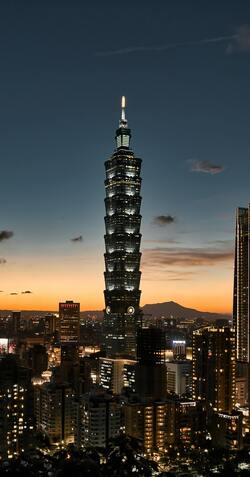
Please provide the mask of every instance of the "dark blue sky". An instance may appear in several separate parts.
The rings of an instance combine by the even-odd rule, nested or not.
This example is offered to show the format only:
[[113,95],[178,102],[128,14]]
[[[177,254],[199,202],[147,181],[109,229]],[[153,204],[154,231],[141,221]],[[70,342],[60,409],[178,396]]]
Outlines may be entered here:
[[[171,281],[170,274],[158,299],[173,298],[167,290],[178,286],[177,295],[182,297],[184,274],[191,273],[193,289],[200,276],[197,268],[207,266],[209,281],[213,282],[213,274],[219,275],[218,267],[205,253],[226,254],[217,261],[224,270],[222,282],[228,283],[224,309],[229,308],[228,300],[231,276],[231,263],[226,258],[232,247],[235,207],[246,206],[250,200],[249,181],[250,144],[249,140],[250,64],[250,3],[245,1],[162,1],[87,1],[67,0],[5,1],[0,5],[0,149],[1,171],[0,202],[0,229],[14,231],[14,237],[1,243],[0,256],[8,261],[1,268],[3,279],[1,286],[7,295],[12,292],[11,283],[19,290],[32,287],[38,302],[42,285],[41,279],[36,283],[34,271],[41,264],[39,260],[61,262],[86,258],[74,295],[85,302],[91,291],[83,293],[83,285],[93,270],[98,276],[97,304],[102,302],[104,187],[104,161],[113,151],[115,130],[118,124],[120,95],[125,94],[127,98],[127,115],[133,135],[133,149],[143,160],[143,249],[147,248],[144,265],[145,301],[154,300],[150,290],[163,281],[169,261],[169,239],[175,252],[186,253],[192,258],[199,248],[206,258],[204,264],[175,263],[172,272],[179,274]],[[159,261],[160,275],[150,269],[151,255],[163,242],[163,259]],[[154,218],[160,215],[172,215],[175,221],[165,226],[154,224]],[[134,47],[135,51],[110,55],[102,53]],[[63,271],[68,277],[60,291],[68,288],[72,269]],[[73,244],[69,239],[82,234],[83,243]],[[52,275],[51,263],[49,269],[43,268],[43,276]],[[158,49],[176,43],[184,45]],[[212,174],[214,165],[222,167]],[[136,47],[145,47],[144,51],[136,51]],[[32,271],[27,275],[28,265]],[[44,301],[45,293],[39,298]]]

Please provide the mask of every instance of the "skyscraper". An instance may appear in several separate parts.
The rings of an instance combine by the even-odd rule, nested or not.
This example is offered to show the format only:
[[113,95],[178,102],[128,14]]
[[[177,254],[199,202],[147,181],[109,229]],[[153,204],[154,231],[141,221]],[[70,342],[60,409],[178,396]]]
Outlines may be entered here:
[[72,301],[67,301],[64,303],[59,303],[59,319],[60,337],[61,343],[79,343],[80,333],[80,304]]
[[193,332],[193,399],[204,401],[207,411],[224,412],[232,412],[235,405],[235,339],[234,330],[228,326],[221,328],[211,326],[198,329]]
[[141,198],[140,194],[141,184],[140,170],[142,160],[136,157],[130,147],[131,132],[128,126],[125,114],[125,99],[123,96],[121,117],[116,134],[116,148],[112,156],[105,163],[106,176],[105,185],[106,192],[105,205],[106,210],[105,225],[106,230],[105,239],[105,296],[106,352],[109,357],[122,356],[136,356],[136,326],[140,313],[139,303],[141,291],[139,290],[140,278],[140,260],[141,256],[140,249],[141,236],[140,231],[141,217],[140,212]]
[[80,304],[72,301],[67,301],[64,303],[59,303],[59,324],[61,347],[61,376],[62,380],[71,383],[74,388],[77,389],[78,382],[79,362],[79,351],[80,329]]
[[10,458],[18,456],[24,450],[25,446],[28,442],[30,433],[33,429],[33,392],[31,382],[31,371],[19,364],[16,356],[11,354],[0,357],[0,454],[2,458]]
[[236,334],[236,356],[238,363],[238,369],[241,376],[245,378],[247,382],[246,391],[246,401],[250,402],[250,309],[249,290],[250,280],[249,276],[250,268],[250,203],[248,208],[238,208],[236,212],[236,227],[235,250],[234,288],[233,317]]
[[142,400],[154,400],[163,398],[166,396],[167,388],[166,380],[167,372],[165,361],[165,353],[166,345],[165,332],[158,328],[152,328],[139,328],[137,335],[137,359],[138,361],[135,368],[135,388],[138,395]]

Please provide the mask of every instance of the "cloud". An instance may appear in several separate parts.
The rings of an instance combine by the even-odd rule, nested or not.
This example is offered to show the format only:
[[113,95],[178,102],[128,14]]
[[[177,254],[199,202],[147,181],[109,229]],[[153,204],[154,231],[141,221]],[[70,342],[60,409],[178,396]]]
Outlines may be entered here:
[[175,222],[175,217],[174,217],[170,215],[159,215],[154,218],[153,223],[157,225],[164,226],[172,223]]
[[18,295],[18,293],[16,292],[11,292],[10,295]]
[[25,294],[32,294],[32,291],[28,290],[24,290],[26,291],[23,291],[20,293]]
[[143,254],[143,266],[154,268],[163,268],[167,266],[192,267],[213,266],[223,262],[232,262],[234,254],[232,249],[227,249],[223,250],[215,247],[211,248],[193,248],[175,247],[173,248],[168,247],[144,249]]
[[4,240],[6,240],[12,237],[15,234],[11,231],[4,230],[0,231],[0,242]]
[[83,240],[83,239],[82,235],[80,235],[78,236],[70,239],[70,240],[75,243],[78,242],[82,242]]
[[168,244],[180,244],[181,242],[181,241],[171,238],[167,238],[169,239],[146,239],[142,241],[145,243],[151,243]]
[[214,164],[208,161],[190,160],[191,166],[190,170],[193,172],[199,172],[208,173],[212,175],[220,173],[224,171],[224,167],[222,165]]
[[6,264],[7,262],[7,260],[3,258],[0,258],[0,265]]
[[3,293],[3,290],[0,290],[0,293]]
[[99,52],[95,55],[104,57],[111,56],[126,55],[134,53],[143,52],[161,52],[165,51],[179,48],[184,47],[189,47],[203,45],[223,43],[230,40],[234,42],[238,41],[239,33],[232,35],[226,35],[215,37],[201,39],[199,40],[170,43],[163,45],[157,45],[153,46],[151,45],[147,46],[139,45],[133,46],[129,46],[124,48],[113,50]]
[[232,53],[239,52],[246,52],[250,51],[250,25],[245,24],[238,27],[236,31],[237,33],[229,44],[226,51],[230,54]]

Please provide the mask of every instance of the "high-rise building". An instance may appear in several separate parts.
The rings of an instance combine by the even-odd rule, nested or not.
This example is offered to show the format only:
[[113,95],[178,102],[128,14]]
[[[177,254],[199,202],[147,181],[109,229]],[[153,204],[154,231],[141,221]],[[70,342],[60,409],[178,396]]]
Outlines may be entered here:
[[224,412],[230,412],[234,409],[235,403],[235,370],[236,366],[235,353],[235,337],[234,330],[229,327],[220,328],[212,326],[198,329],[193,332],[193,367],[192,371],[193,389],[193,399],[204,401],[207,411]]
[[44,319],[45,323],[45,334],[49,336],[54,334],[57,331],[59,331],[59,316],[54,314],[49,313],[47,313]]
[[249,298],[250,282],[250,203],[248,208],[238,208],[236,212],[236,224],[235,247],[234,289],[233,315],[234,325],[236,333],[236,357],[238,364],[239,376],[247,378],[247,389],[246,402],[250,403],[250,302]]
[[12,314],[12,321],[11,326],[12,332],[15,336],[16,335],[18,334],[20,330],[21,320],[21,312],[19,311],[13,311]]
[[166,396],[167,388],[166,380],[167,372],[165,361],[165,351],[166,345],[165,336],[165,332],[158,328],[151,327],[149,328],[139,328],[137,335],[137,362],[135,370],[135,385],[136,393],[143,399],[161,399]]
[[99,361],[100,365],[100,385],[106,390],[111,390],[115,394],[120,394],[123,388],[128,387],[134,390],[135,372],[136,360],[123,359],[104,358],[101,357]]
[[141,256],[140,249],[141,236],[140,231],[141,217],[140,213],[141,199],[140,193],[141,187],[140,171],[141,167],[141,159],[137,158],[130,147],[131,131],[128,127],[127,120],[125,116],[125,99],[123,96],[121,117],[116,134],[116,148],[114,153],[105,163],[106,176],[105,185],[106,192],[105,205],[106,210],[105,223],[106,232],[105,237],[105,289],[104,293],[105,297],[106,351],[108,357],[122,356],[127,357],[136,357],[136,327],[140,314],[139,302],[141,292],[139,288],[141,274],[140,269],[140,260]]
[[80,304],[72,301],[67,301],[64,303],[59,303],[59,330],[61,346],[61,375],[62,381],[71,383],[76,390],[79,370],[79,351],[80,329]]
[[188,394],[191,393],[192,387],[192,364],[191,360],[175,360],[177,361],[167,362],[166,367],[167,365],[167,391],[170,393],[174,393],[180,396],[184,394]]
[[52,444],[59,443],[63,441],[67,444],[74,442],[74,424],[75,412],[74,393],[72,389],[68,384],[64,383],[50,382],[35,386],[35,411],[36,423],[38,430],[45,432]]
[[60,337],[61,343],[79,343],[80,333],[80,304],[72,301],[67,301],[64,303],[59,303],[59,321]]
[[135,401],[124,404],[125,432],[126,434],[139,440],[142,444],[144,451],[150,454],[153,452],[163,453],[168,446],[177,445],[181,443],[185,446],[190,446],[195,443],[197,444],[198,439],[204,434],[204,424],[203,413],[200,404],[190,400],[184,400],[180,399],[176,396],[171,397],[173,398],[147,402]]
[[121,417],[121,404],[118,397],[114,397],[110,394],[103,392],[97,393],[88,393],[80,397],[79,402],[78,421],[76,427],[77,435],[75,438],[75,443],[79,446],[107,447],[109,440],[119,435],[121,431],[122,420]]
[[24,450],[30,434],[33,428],[33,396],[31,382],[31,373],[29,369],[19,365],[16,356],[10,354],[0,357],[0,455],[5,458],[10,458],[18,456]]

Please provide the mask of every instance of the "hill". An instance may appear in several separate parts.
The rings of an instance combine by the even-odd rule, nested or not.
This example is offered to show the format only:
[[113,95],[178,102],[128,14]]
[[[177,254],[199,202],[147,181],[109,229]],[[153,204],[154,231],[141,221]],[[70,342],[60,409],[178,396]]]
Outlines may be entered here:
[[146,314],[151,314],[152,316],[159,317],[163,316],[168,317],[173,316],[174,318],[189,319],[193,319],[202,318],[214,320],[219,319],[229,319],[231,315],[217,313],[200,311],[195,309],[185,307],[173,301],[160,303],[152,304],[147,304],[143,306],[143,312]]

